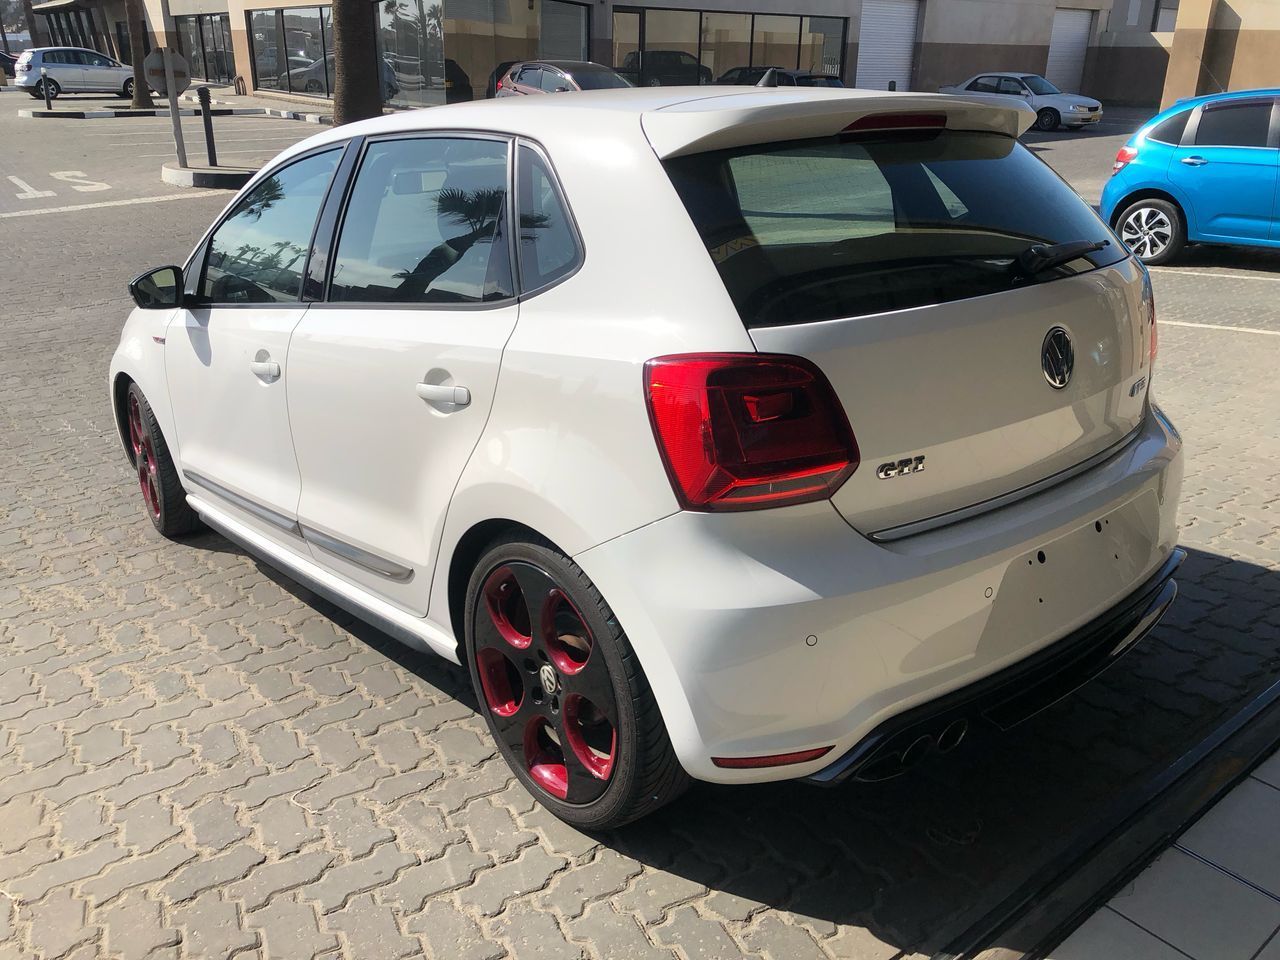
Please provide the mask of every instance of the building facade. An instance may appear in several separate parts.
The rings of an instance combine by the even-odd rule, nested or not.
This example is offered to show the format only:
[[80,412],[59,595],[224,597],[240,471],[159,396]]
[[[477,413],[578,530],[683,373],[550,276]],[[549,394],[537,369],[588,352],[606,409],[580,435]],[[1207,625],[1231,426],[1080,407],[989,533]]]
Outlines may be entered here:
[[[1266,84],[1268,60],[1280,37],[1280,0],[801,0],[695,0],[377,0],[368,4],[378,37],[379,85],[389,107],[420,107],[492,96],[496,77],[512,62],[527,59],[589,59],[612,66],[634,82],[654,85],[712,83],[739,67],[778,66],[837,76],[847,85],[873,89],[932,90],[983,71],[1016,70],[1043,74],[1063,89],[1091,94],[1111,104],[1151,104],[1223,85]],[[328,0],[169,0],[169,19],[161,15],[161,0],[146,0],[147,48],[168,43],[184,53],[197,80],[242,84],[247,91],[290,98],[329,98],[334,90],[331,13]],[[122,0],[50,0],[36,5],[54,42],[92,47],[127,60],[129,53]]]

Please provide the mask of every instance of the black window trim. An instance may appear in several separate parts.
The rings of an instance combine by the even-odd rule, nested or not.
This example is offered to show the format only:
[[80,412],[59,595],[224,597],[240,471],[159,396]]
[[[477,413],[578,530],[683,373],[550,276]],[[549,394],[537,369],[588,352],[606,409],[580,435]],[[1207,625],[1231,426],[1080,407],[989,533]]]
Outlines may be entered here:
[[[187,309],[295,309],[312,304],[306,298],[306,288],[310,273],[310,263],[320,239],[318,232],[327,205],[342,177],[349,176],[349,158],[353,155],[352,144],[358,144],[360,137],[350,139],[333,141],[295,155],[261,173],[246,185],[205,233],[183,266],[185,296],[188,300]],[[338,149],[341,155],[327,186],[325,195],[313,226],[308,256],[301,273],[302,281],[299,300],[262,303],[228,303],[206,300],[200,296],[199,290],[206,266],[211,238],[233,214],[240,200],[268,178],[296,163]]]
[[[1191,148],[1198,147],[1221,149],[1242,149],[1247,150],[1276,149],[1280,148],[1280,98],[1265,96],[1237,97],[1205,102],[1194,107],[1178,146]],[[1255,146],[1224,144],[1197,144],[1196,139],[1201,119],[1205,112],[1254,105],[1264,105],[1269,103],[1271,108],[1267,142],[1264,146]]]
[[564,212],[576,249],[576,257],[572,268],[552,281],[526,290],[520,264],[518,234],[513,234],[516,248],[514,262],[518,300],[524,301],[553,288],[575,276],[582,268],[586,259],[586,248],[574,213],[561,184],[560,177],[546,149],[538,142],[526,137],[517,137],[513,153],[513,200],[512,209],[518,221],[521,198],[519,194],[519,147],[528,147],[539,156],[547,170],[551,185]]
[[[519,301],[517,251],[512,232],[514,202],[515,138],[512,134],[493,131],[438,128],[426,130],[403,131],[364,138],[352,153],[354,158],[340,191],[332,191],[319,220],[324,223],[332,203],[332,220],[327,225],[323,286],[323,295],[309,304],[314,309],[397,310],[402,311],[460,311],[493,310],[511,306]],[[357,175],[369,148],[372,144],[398,140],[455,139],[459,138],[497,141],[507,143],[507,199],[503,228],[506,233],[513,291],[512,296],[496,300],[454,303],[331,301],[333,257],[344,223]],[[307,281],[316,280],[308,272]]]

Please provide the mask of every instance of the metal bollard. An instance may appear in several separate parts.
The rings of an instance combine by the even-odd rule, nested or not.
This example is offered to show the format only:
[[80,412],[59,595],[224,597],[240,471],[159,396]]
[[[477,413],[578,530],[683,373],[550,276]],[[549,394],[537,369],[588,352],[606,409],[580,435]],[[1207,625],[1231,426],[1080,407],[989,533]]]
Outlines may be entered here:
[[45,103],[46,110],[52,110],[52,101],[48,79],[47,68],[42,66],[40,70],[41,74],[41,86]]
[[197,98],[201,109],[208,161],[209,167],[217,167],[217,161],[211,114],[210,92],[208,86],[199,86],[196,91]]

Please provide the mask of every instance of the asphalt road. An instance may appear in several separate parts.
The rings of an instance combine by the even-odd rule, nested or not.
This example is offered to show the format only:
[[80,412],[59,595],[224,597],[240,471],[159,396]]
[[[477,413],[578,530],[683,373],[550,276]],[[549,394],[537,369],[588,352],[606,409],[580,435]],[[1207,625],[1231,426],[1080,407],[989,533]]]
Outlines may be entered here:
[[[1154,391],[1188,440],[1181,520],[1189,558],[1177,607],[1156,634],[1095,682],[1006,736],[977,731],[964,747],[891,783],[823,791],[791,784],[735,789],[699,785],[678,803],[628,830],[592,838],[563,827],[531,802],[493,751],[461,670],[406,650],[327,605],[211,533],[177,545],[154,535],[112,430],[105,389],[106,364],[129,306],[124,282],[146,267],[182,259],[229,196],[177,191],[158,183],[167,121],[17,121],[7,94],[0,110],[0,248],[0,704],[0,960],[111,957],[560,958],[891,958],[933,953],[1065,851],[1076,850],[1119,795],[1141,786],[1280,676],[1280,378],[1280,261],[1274,255],[1201,250],[1178,267],[1154,271],[1161,341]],[[1037,137],[1032,144],[1084,194],[1100,188],[1122,129]],[[218,124],[262,157],[314,128],[251,119]]]

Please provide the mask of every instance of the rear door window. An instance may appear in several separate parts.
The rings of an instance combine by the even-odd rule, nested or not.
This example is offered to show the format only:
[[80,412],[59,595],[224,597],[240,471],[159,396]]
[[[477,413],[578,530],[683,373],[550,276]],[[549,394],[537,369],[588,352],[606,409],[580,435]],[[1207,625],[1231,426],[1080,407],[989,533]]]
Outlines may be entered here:
[[827,138],[756,145],[668,159],[664,164],[744,322],[749,326],[771,326],[871,314],[1001,292],[1032,281],[1014,270],[1014,258],[1031,245],[1081,241],[1105,241],[1104,249],[1034,278],[1040,282],[1120,261],[1127,253],[1093,211],[1045,164],[1014,139],[996,134],[942,130],[922,133]]
[[981,77],[971,82],[967,89],[974,92],[996,93],[998,90],[996,78],[992,77]]
[[1272,105],[1270,101],[1251,101],[1246,103],[1229,103],[1208,106],[1203,109],[1196,132],[1195,145],[1219,146],[1266,147],[1268,143]]
[[440,137],[382,140],[369,144],[359,168],[343,220],[329,295],[329,301],[414,304],[425,303],[475,303],[506,299],[513,296],[505,228],[508,144],[505,140]]

